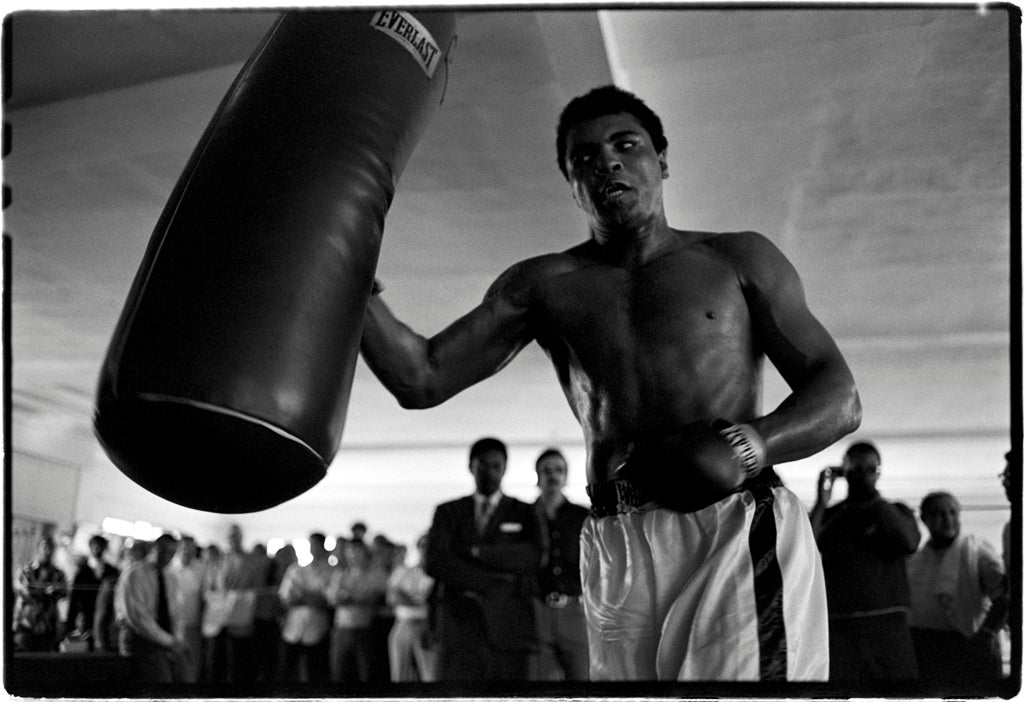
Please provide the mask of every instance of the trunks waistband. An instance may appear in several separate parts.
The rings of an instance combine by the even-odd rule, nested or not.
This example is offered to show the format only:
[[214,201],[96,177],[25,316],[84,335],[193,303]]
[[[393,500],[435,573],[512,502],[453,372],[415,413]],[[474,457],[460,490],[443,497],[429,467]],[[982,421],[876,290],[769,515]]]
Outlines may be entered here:
[[[646,492],[627,480],[610,480],[586,486],[586,490],[591,502],[591,516],[600,517],[615,515],[635,509],[656,501]],[[755,476],[745,481],[735,492],[759,489],[763,490],[783,486],[783,483],[771,466],[766,466]]]

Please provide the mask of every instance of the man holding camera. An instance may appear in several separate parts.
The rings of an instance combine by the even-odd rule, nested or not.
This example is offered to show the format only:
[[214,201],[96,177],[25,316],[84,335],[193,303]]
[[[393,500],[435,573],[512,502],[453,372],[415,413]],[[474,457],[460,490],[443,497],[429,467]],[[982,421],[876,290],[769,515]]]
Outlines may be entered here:
[[[869,442],[857,442],[848,448],[841,467],[827,468],[819,474],[816,504],[809,515],[823,562],[829,615],[830,681],[837,682],[914,679],[918,673],[907,617],[910,602],[906,566],[907,558],[917,550],[921,535],[913,512],[907,505],[885,501],[876,489],[881,461],[878,449]],[[847,499],[828,508],[836,477],[845,477],[848,487]]]

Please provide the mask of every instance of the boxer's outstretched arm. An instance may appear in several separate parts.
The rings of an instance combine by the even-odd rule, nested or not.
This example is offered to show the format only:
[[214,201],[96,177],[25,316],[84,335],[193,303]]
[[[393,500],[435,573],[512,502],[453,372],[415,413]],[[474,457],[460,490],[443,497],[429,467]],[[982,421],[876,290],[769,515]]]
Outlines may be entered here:
[[398,320],[378,295],[371,296],[365,317],[360,351],[372,371],[404,408],[423,408],[437,405],[469,386],[497,372],[534,338],[529,320],[528,279],[523,264],[517,264],[502,274],[488,290],[482,303],[429,340]]
[[769,240],[754,232],[733,235],[727,245],[736,257],[749,307],[756,341],[793,391],[775,410],[750,422],[766,442],[768,465],[808,457],[829,446],[858,427],[861,419],[861,406],[851,371],[831,336],[808,309],[801,280],[792,265]]

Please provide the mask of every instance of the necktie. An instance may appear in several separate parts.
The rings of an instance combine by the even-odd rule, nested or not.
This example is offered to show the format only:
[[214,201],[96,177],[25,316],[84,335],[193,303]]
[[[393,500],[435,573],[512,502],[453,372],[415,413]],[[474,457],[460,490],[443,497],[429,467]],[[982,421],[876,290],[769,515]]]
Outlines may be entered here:
[[489,500],[484,500],[477,503],[477,529],[479,534],[483,534],[489,520],[491,504]]
[[169,632],[171,630],[169,610],[164,574],[162,571],[158,571],[158,596],[156,622],[164,630]]

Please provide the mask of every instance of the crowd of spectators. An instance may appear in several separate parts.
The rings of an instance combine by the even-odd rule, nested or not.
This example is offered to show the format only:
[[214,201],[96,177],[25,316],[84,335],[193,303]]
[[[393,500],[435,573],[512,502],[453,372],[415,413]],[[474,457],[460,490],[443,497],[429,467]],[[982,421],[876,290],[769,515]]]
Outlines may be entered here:
[[[269,554],[264,543],[245,549],[241,527],[231,524],[222,543],[199,544],[192,536],[164,534],[153,542],[126,540],[111,558],[111,542],[102,534],[93,535],[71,574],[56,565],[53,535],[40,537],[32,561],[15,570],[12,625],[15,651],[108,653],[137,658],[141,677],[155,681],[198,684],[263,683],[302,685],[445,681],[438,626],[440,584],[425,565],[431,551],[430,531],[418,537],[411,551],[380,533],[367,541],[367,525],[356,521],[349,535],[330,539],[322,532],[308,533],[309,559],[300,559],[290,543]],[[909,506],[883,499],[877,489],[882,455],[872,443],[851,444],[841,466],[822,471],[811,519],[822,555],[829,602],[832,679],[838,682],[874,680],[940,680],[953,685],[981,684],[1003,674],[999,632],[1007,625],[1009,542],[1004,538],[1002,557],[985,541],[960,531],[958,498],[946,491],[928,493],[917,508],[923,531]],[[542,550],[535,588],[537,633],[533,657],[522,675],[529,680],[586,679],[586,647],[582,609],[578,611],[578,531],[587,511],[564,500],[566,465],[561,453],[548,450],[537,459],[539,498],[533,505]],[[474,454],[471,470],[485,499],[497,504],[501,475],[491,490],[481,489],[482,459]],[[472,524],[472,510],[467,507],[468,543],[487,548],[487,528]],[[846,500],[830,506],[832,483],[841,476],[849,483]],[[553,631],[564,631],[571,615],[577,630],[558,642]],[[1002,478],[1009,498],[1010,455]]]

